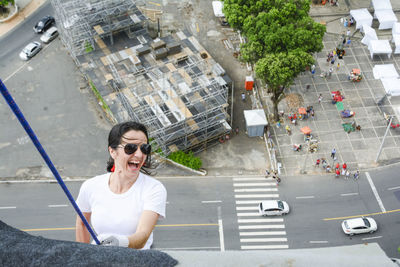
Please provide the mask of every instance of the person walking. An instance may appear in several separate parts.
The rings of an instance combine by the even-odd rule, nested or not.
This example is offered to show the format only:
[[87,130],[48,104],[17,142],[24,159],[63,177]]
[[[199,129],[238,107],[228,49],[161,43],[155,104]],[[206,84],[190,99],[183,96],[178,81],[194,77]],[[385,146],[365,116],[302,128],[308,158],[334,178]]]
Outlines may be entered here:
[[315,70],[315,65],[314,64],[311,66],[311,70],[312,78],[314,78]]
[[245,101],[246,97],[245,93],[243,93],[241,94],[242,100],[243,101]]
[[315,166],[318,167],[319,167],[320,163],[320,159],[317,159],[316,162]]
[[354,178],[355,180],[359,179],[359,170],[357,170],[354,174]]
[[339,178],[340,174],[340,173],[339,169],[336,169],[335,173],[335,177],[338,178]]
[[319,105],[320,103],[321,105],[321,103],[323,99],[323,97],[321,93],[318,98]]
[[336,153],[336,149],[334,147],[331,152],[331,156],[335,161],[336,156],[335,158]]
[[345,175],[345,179],[348,180],[350,176],[350,171],[348,170],[346,170]]
[[[332,66],[330,69],[329,67],[328,78],[330,79],[332,75],[333,71],[333,70]],[[331,62],[333,62],[332,64],[334,64],[334,59],[333,58]]]
[[343,163],[342,167],[345,171],[347,168],[347,164],[345,163]]
[[270,171],[267,169],[266,168],[265,174],[265,178],[268,178],[270,175]]

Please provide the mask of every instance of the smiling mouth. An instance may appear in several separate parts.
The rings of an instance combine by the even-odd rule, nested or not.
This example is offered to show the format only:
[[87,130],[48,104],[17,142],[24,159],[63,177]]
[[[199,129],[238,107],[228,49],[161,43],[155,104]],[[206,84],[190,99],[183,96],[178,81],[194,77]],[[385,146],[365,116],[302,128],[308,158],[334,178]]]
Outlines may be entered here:
[[140,164],[138,163],[140,162],[128,162],[129,167],[134,169],[138,169]]

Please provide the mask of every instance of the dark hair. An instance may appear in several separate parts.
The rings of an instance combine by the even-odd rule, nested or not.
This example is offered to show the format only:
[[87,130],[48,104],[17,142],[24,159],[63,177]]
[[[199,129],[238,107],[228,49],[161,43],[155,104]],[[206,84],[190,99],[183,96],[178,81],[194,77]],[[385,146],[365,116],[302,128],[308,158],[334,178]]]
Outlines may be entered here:
[[[108,146],[114,149],[116,149],[121,142],[121,139],[125,133],[132,130],[139,131],[143,132],[145,135],[147,139],[147,143],[149,143],[148,131],[144,125],[138,122],[133,121],[130,121],[126,122],[120,123],[114,126],[113,127],[110,132],[108,138]],[[147,158],[145,162],[140,171],[146,174],[151,174],[149,170],[147,169],[151,168],[151,155],[147,155]],[[110,157],[107,163],[107,171],[111,173],[111,170],[114,165],[114,160],[110,155]]]

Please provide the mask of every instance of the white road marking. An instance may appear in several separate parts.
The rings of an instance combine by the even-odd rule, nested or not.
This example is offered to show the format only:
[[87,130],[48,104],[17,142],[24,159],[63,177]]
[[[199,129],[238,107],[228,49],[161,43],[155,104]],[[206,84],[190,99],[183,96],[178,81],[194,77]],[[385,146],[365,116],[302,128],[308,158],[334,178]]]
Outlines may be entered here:
[[18,72],[29,63],[27,62],[25,62],[25,63],[11,74],[6,78],[3,80],[3,84],[4,83],[8,80]]
[[239,232],[240,236],[255,236],[272,235],[286,235],[286,231],[272,231],[264,232],[266,231],[262,231],[258,232]]
[[341,194],[341,196],[347,196],[358,195],[358,193],[344,193],[346,194]]
[[250,229],[284,229],[285,227],[285,225],[239,225],[239,230]]
[[389,188],[386,190],[393,190],[400,189],[400,186],[395,187]]
[[377,239],[382,238],[382,236],[376,236],[376,237],[362,238],[362,240],[366,240]]
[[48,205],[49,208],[66,207],[68,207],[68,205],[66,204],[60,204],[58,205]]
[[16,207],[10,206],[8,207],[0,207],[0,209],[16,209]]
[[255,177],[253,178],[233,178],[233,181],[259,181],[264,180],[265,182],[266,178],[258,177],[259,178]]
[[[248,200],[240,201],[236,201],[236,205],[247,204],[260,204],[258,203],[262,202],[261,198],[260,200]],[[278,198],[279,196],[277,193],[276,195],[272,195],[273,197]]]
[[244,195],[235,195],[235,198],[261,198],[276,197],[279,195],[275,194],[249,194],[251,195],[248,194]]
[[236,207],[236,210],[258,210],[258,207],[256,206],[244,206],[240,207]]
[[321,244],[328,243],[328,241],[309,241],[309,243]]
[[223,201],[219,200],[215,200],[211,201],[202,201],[200,202],[206,204],[209,203],[220,203]]
[[249,242],[247,243],[254,242],[287,242],[287,238],[244,238],[239,240],[241,241],[239,242]]
[[239,217],[246,216],[252,216],[250,217],[257,216],[261,216],[258,212],[254,213],[248,212],[250,213],[237,213],[238,218]]
[[271,182],[273,183],[234,183],[233,186],[236,187],[245,187],[262,186],[275,186],[276,184],[276,182]]
[[268,219],[266,218],[262,218],[260,219],[238,219],[238,223],[262,223],[279,222],[283,222],[283,219],[281,218],[272,218]]
[[278,191],[278,189],[276,188],[246,188],[244,189],[234,189],[234,192],[238,193],[245,192],[263,192]]
[[374,185],[374,184],[368,172],[365,173],[368,181],[375,196],[380,207],[382,212],[386,212],[386,210],[383,205],[382,200],[380,198],[375,186]]
[[300,197],[296,197],[296,199],[312,199],[315,197],[313,196],[298,196]]
[[287,249],[290,247],[287,245],[257,245],[255,246],[241,246],[241,249],[244,250],[255,250],[262,249],[260,250],[269,249]]
[[221,251],[225,251],[224,238],[223,225],[221,215],[221,208],[219,205],[218,210],[218,221],[219,229],[220,245],[220,249]]
[[177,247],[175,248],[151,248],[153,249],[162,251],[173,250],[205,250],[216,249],[220,249],[220,247]]

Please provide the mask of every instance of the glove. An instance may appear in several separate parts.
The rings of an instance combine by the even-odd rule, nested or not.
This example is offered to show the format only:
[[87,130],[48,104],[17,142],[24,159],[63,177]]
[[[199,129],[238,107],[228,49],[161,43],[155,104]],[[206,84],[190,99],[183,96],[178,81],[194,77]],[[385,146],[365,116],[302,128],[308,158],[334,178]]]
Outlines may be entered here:
[[111,246],[128,247],[129,245],[129,241],[128,237],[122,235],[112,234],[101,234],[97,236],[97,237],[100,242],[100,245],[105,246]]

